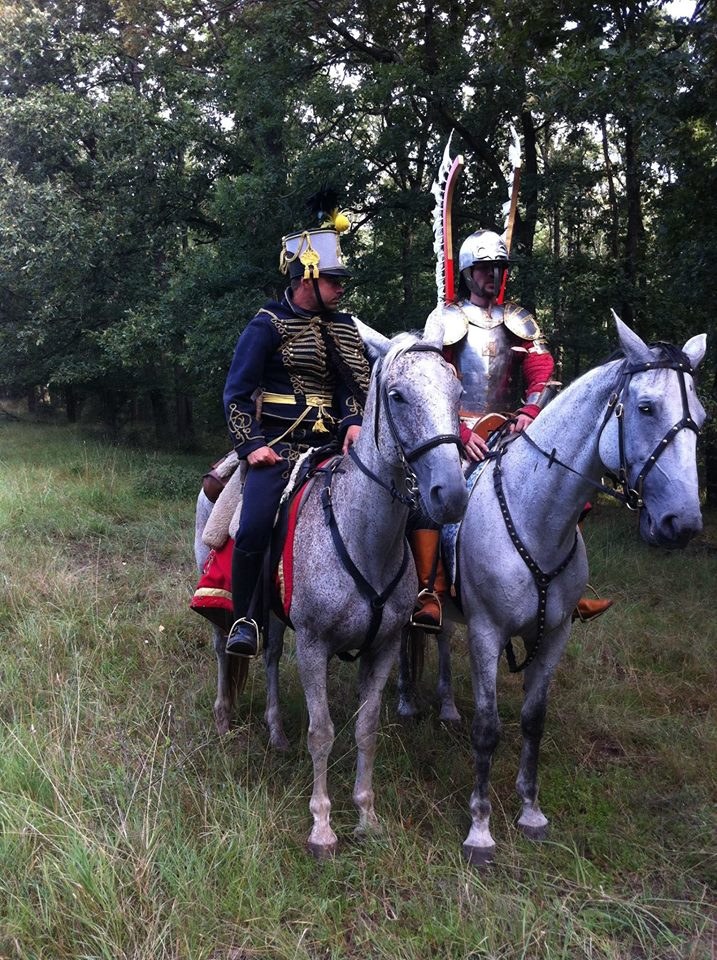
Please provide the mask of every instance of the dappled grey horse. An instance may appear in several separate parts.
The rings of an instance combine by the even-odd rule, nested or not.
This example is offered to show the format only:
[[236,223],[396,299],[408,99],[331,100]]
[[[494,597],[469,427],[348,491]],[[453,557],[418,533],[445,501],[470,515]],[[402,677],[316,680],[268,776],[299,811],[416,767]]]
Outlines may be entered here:
[[[470,803],[472,824],[463,848],[468,860],[478,863],[490,861],[496,848],[490,830],[489,772],[499,735],[496,688],[497,663],[505,650],[512,670],[524,670],[524,700],[521,713],[523,744],[516,787],[523,805],[518,823],[526,834],[539,840],[546,833],[548,821],[539,807],[537,777],[539,748],[544,726],[548,688],[570,633],[572,612],[587,583],[588,567],[584,545],[576,524],[583,508],[607,471],[619,479],[618,498],[640,512],[639,533],[648,544],[682,548],[702,528],[696,462],[696,439],[706,415],[696,395],[692,373],[705,355],[705,334],[690,339],[681,351],[668,345],[648,346],[615,317],[624,359],[611,361],[582,376],[551,402],[524,434],[515,436],[482,470],[472,490],[458,537],[457,557],[462,605],[466,621],[475,705],[472,735],[477,775]],[[522,664],[516,662],[511,638],[522,637],[526,649]],[[450,689],[450,674],[442,682]]]
[[[329,661],[333,655],[354,653],[359,658],[359,704],[356,723],[357,773],[353,797],[359,813],[359,833],[377,827],[372,778],[382,692],[399,649],[400,635],[411,614],[417,591],[417,579],[405,536],[406,520],[417,493],[431,517],[438,523],[454,522],[462,516],[467,498],[459,451],[458,416],[460,385],[451,366],[441,357],[442,331],[434,344],[406,335],[372,344],[384,355],[372,372],[362,431],[349,455],[338,459],[315,476],[302,502],[294,539],[294,591],[289,612],[296,636],[297,662],[309,712],[308,744],[314,766],[314,784],[310,807],[315,822],[308,840],[309,849],[319,857],[332,853],[338,842],[330,824],[330,804],[327,788],[327,768],[334,737],[326,686]],[[271,658],[278,658],[281,633],[272,629],[267,647]],[[267,720],[272,728],[267,689]]]

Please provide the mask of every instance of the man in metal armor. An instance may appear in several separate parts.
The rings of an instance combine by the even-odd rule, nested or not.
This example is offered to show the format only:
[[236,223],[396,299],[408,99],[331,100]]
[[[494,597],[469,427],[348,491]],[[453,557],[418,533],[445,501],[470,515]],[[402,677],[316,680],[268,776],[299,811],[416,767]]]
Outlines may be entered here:
[[458,370],[464,392],[462,416],[464,441],[469,457],[474,460],[482,459],[487,449],[485,442],[472,428],[484,413],[509,412],[516,408],[514,389],[517,370],[522,372],[525,398],[510,426],[512,431],[521,431],[540,412],[536,402],[554,370],[554,362],[536,321],[528,311],[517,303],[496,303],[509,265],[508,251],[503,239],[491,230],[477,230],[465,240],[459,251],[460,293],[467,293],[468,297],[444,308],[444,317],[448,318],[445,341],[446,352]]
[[278,503],[298,457],[310,447],[320,446],[335,438],[341,442],[344,454],[358,436],[370,371],[353,317],[338,310],[348,272],[339,245],[339,217],[348,225],[345,217],[334,210],[322,228],[302,231],[283,238],[280,269],[290,276],[290,285],[280,300],[267,302],[251,320],[239,338],[224,390],[225,412],[235,451],[247,464],[240,523],[235,540],[232,567],[232,594],[235,619],[227,640],[227,653],[253,657],[258,651],[259,630],[254,611],[263,555],[269,544]]
[[[468,458],[474,461],[482,460],[488,451],[483,423],[493,424],[492,414],[506,414],[510,416],[508,429],[512,432],[522,431],[540,412],[539,398],[554,372],[554,361],[535,319],[526,309],[514,302],[501,303],[509,262],[508,249],[502,237],[490,230],[477,230],[465,240],[459,251],[459,299],[454,303],[442,304],[438,309],[445,324],[444,355],[455,366],[464,388],[461,415],[461,436]],[[429,629],[436,629],[441,623],[440,595],[447,589],[437,554],[439,530],[413,530],[412,540],[423,542],[416,557],[420,585],[424,590],[412,621]],[[574,617],[584,620],[595,618],[613,603],[609,600],[583,598],[579,603]],[[516,375],[522,373],[524,400],[516,410]]]

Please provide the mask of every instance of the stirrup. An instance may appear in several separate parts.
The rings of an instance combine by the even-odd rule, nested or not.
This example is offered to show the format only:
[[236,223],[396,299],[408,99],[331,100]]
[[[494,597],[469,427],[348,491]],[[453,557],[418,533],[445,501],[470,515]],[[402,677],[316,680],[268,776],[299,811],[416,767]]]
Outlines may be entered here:
[[[428,633],[439,633],[442,631],[443,619],[443,607],[439,596],[437,592],[425,588],[418,593],[416,604],[409,620],[409,626],[413,628],[420,629]],[[432,600],[436,603],[439,613],[438,622],[425,622],[415,619],[417,615],[421,613],[423,608],[419,604],[422,599]]]
[[[236,656],[251,659],[257,656],[259,651],[260,637],[259,625],[254,619],[243,617],[237,619],[233,624],[227,637],[226,648],[226,653],[231,656]],[[248,652],[249,638],[245,642],[248,651],[230,649],[232,641],[232,636],[236,639],[236,635],[242,632],[245,627],[251,628],[254,632],[254,636],[253,640],[254,646],[253,652]]]

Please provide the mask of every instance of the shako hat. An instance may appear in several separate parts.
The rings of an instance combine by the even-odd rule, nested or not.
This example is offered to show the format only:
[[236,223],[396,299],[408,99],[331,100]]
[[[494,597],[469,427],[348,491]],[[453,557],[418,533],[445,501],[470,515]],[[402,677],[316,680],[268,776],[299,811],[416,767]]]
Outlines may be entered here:
[[282,248],[280,258],[280,269],[282,273],[288,273],[291,278],[317,279],[320,275],[347,277],[351,275],[343,260],[340,244],[340,233],[350,228],[350,222],[345,214],[338,210],[336,193],[332,190],[322,190],[310,199],[309,204],[318,219],[319,226],[288,234],[282,238]]

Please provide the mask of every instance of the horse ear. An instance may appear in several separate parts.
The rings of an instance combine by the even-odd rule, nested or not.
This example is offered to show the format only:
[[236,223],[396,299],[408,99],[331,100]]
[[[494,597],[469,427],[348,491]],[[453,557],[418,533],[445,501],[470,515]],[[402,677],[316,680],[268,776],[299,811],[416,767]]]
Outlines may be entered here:
[[422,338],[424,342],[432,345],[441,350],[444,346],[445,328],[445,318],[443,314],[443,307],[440,305],[429,314],[425,324]]
[[649,349],[642,339],[621,320],[613,309],[612,314],[615,321],[621,346],[627,358],[633,362],[643,363],[651,361],[653,358]]
[[390,340],[382,334],[363,322],[357,318],[353,317],[354,322],[361,337],[369,353],[374,360],[378,359],[386,355],[391,344]]
[[684,344],[683,351],[689,358],[693,369],[696,369],[704,357],[706,350],[706,334],[702,333],[693,337]]

